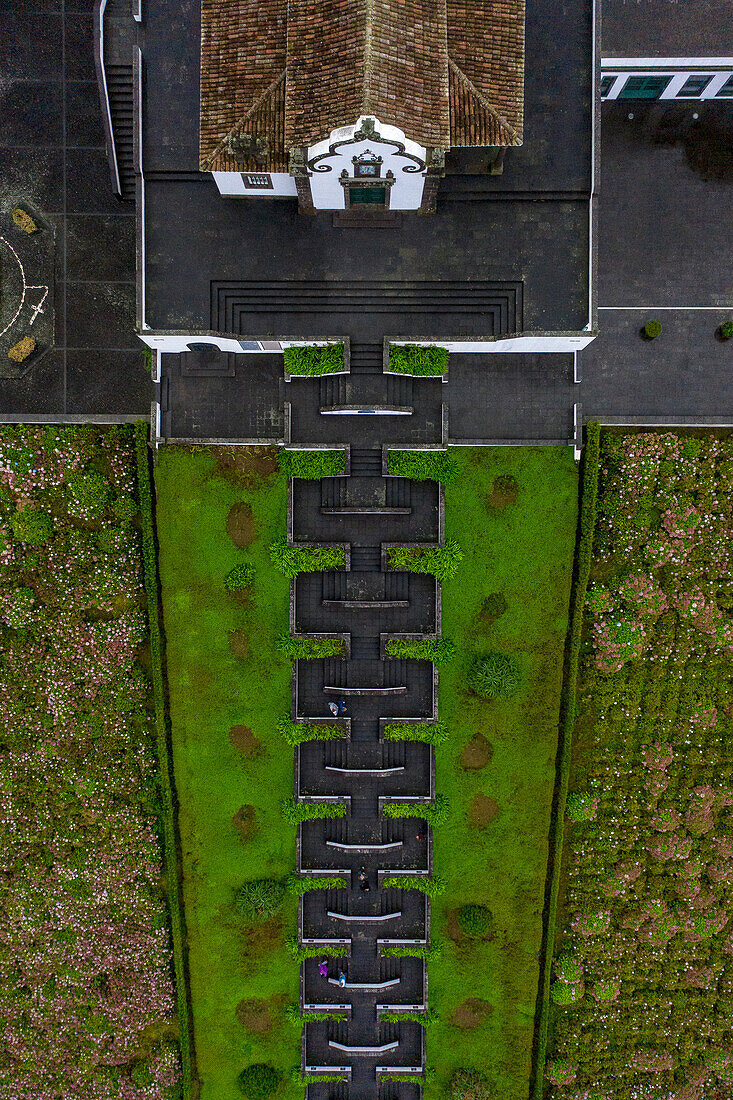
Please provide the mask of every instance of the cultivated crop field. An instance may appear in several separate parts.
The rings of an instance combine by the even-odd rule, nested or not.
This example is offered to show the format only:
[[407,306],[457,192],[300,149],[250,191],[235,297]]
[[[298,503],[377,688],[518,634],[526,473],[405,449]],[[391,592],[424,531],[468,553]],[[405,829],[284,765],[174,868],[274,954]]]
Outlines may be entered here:
[[733,1080],[733,760],[731,721],[733,698],[733,618],[732,535],[733,443],[727,440],[654,434],[603,435],[592,579],[588,590],[570,794],[568,798],[561,929],[554,969],[552,1052],[546,1073],[556,1096],[576,1100],[634,1100],[638,1098],[690,1100],[727,1096]]
[[0,1094],[7,1100],[61,1097],[82,1100],[163,1100],[177,1095],[180,1077],[166,889],[162,860],[159,773],[148,671],[150,660],[139,524],[133,429],[0,427],[0,857],[0,1024],[3,1052],[0,1062]]

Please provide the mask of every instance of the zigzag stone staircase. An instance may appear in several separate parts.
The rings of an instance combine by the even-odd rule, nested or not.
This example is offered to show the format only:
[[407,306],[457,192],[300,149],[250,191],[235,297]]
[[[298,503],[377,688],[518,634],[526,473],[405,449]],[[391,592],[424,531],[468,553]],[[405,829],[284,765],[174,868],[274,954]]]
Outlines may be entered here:
[[[432,866],[431,830],[423,819],[384,817],[382,809],[390,800],[429,803],[435,798],[434,750],[424,742],[386,739],[385,724],[437,720],[437,673],[428,661],[384,659],[384,639],[394,634],[435,635],[440,633],[439,585],[431,576],[389,571],[382,546],[397,543],[440,543],[442,536],[442,495],[438,484],[384,476],[381,449],[351,448],[346,476],[314,482],[293,480],[289,493],[289,534],[293,543],[348,543],[347,566],[343,571],[299,575],[291,587],[291,628],[298,634],[336,634],[348,637],[348,659],[296,661],[293,683],[294,719],[331,720],[328,702],[345,702],[344,739],[303,742],[295,752],[295,794],[298,801],[345,802],[347,816],[306,821],[298,828],[298,872],[303,876],[341,876],[343,888],[308,890],[300,902],[299,933],[302,945],[317,946],[321,953],[302,964],[301,993],[303,1011],[340,1012],[342,1017],[305,1025],[302,1056],[303,1075],[331,1078],[307,1085],[307,1100],[418,1100],[426,1064],[425,1029],[413,1019],[394,1020],[394,1013],[424,1014],[429,1004],[425,961],[415,956],[389,957],[389,947],[424,948],[430,944],[429,899],[417,889],[383,888],[384,876],[431,876]],[[361,356],[359,373],[376,374],[373,354]],[[363,870],[369,889],[359,883]],[[329,953],[346,947],[346,956]]]

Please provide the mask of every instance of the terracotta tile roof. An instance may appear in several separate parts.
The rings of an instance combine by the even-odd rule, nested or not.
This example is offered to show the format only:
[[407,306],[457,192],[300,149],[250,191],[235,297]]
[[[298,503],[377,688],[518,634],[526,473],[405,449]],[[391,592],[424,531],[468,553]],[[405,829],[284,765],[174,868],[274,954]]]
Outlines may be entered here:
[[201,17],[201,77],[200,156],[201,167],[209,171],[208,162],[223,140],[263,98],[274,82],[285,70],[287,12],[287,0],[202,0]]
[[337,127],[354,123],[360,115],[375,114],[382,123],[398,126],[412,139],[425,146],[445,146],[449,140],[446,0],[298,0],[289,0],[286,107],[286,142],[290,145],[308,145],[325,138]]
[[360,115],[374,115],[383,123],[398,126],[413,140],[427,147],[522,144],[524,41],[524,0],[202,0],[200,164],[203,170],[287,171],[287,154],[291,147],[310,145],[329,136],[337,127],[354,124]]
[[[499,142],[502,144],[521,144],[523,124],[525,0],[448,0],[448,53],[451,60],[482,98],[483,102],[489,105],[516,135],[515,140]],[[457,131],[466,128],[462,123],[456,126]]]

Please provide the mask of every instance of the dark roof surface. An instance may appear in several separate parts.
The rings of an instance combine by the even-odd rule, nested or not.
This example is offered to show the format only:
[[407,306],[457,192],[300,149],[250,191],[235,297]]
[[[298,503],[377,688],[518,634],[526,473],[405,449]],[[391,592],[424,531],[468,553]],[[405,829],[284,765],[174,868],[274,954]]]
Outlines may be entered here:
[[733,56],[733,5],[727,0],[604,0],[601,29],[603,57],[664,57]]
[[[408,137],[426,147],[522,144],[524,60],[524,0],[202,0],[200,167],[205,170],[287,170],[287,153],[291,147],[312,145],[340,127],[354,124],[360,115],[375,115],[382,123],[399,127]],[[251,134],[258,159],[241,150],[234,156],[230,142]]]

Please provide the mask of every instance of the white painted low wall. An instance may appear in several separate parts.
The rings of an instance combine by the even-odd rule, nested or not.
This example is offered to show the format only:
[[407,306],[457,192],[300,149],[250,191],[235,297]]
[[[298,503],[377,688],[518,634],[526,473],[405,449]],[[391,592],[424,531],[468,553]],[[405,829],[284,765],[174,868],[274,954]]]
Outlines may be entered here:
[[321,346],[338,343],[338,339],[332,338],[301,340],[262,340],[228,337],[204,334],[172,334],[143,332],[138,335],[142,342],[152,349],[162,353],[175,354],[190,351],[190,344],[206,344],[216,346],[220,351],[241,354],[279,353],[288,347],[317,345]]
[[411,340],[397,339],[390,339],[390,343],[397,345],[414,344],[442,347],[453,353],[551,353],[574,352],[584,349],[595,339],[595,335],[590,333],[575,333],[571,334],[533,334],[502,336],[487,340],[439,341],[416,338]]
[[297,193],[294,178],[287,173],[259,173],[263,175],[268,175],[273,185],[272,188],[256,187],[247,186],[242,173],[236,172],[211,172],[221,195],[229,197],[252,197],[256,198],[281,197],[296,197]]

